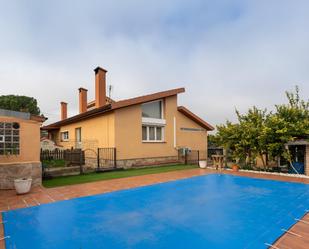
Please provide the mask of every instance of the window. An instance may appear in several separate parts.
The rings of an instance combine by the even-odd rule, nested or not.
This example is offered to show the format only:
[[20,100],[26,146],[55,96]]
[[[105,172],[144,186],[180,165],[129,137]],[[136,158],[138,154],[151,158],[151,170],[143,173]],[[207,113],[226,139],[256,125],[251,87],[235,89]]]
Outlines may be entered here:
[[75,131],[76,139],[75,137],[76,141],[77,142],[81,142],[81,128],[76,128]]
[[61,132],[61,141],[68,141],[69,139],[69,132],[67,131],[63,132]]
[[82,147],[81,138],[82,140],[81,135],[81,128],[76,128],[75,131],[75,141],[76,139],[75,143],[75,147],[79,149],[83,148]]
[[156,101],[143,104],[142,105],[142,117],[146,118],[150,118],[161,119],[163,118],[162,103],[164,103],[160,100],[161,101]]
[[158,100],[160,101],[156,101],[145,103],[141,105],[142,111],[142,141],[145,142],[163,142],[164,140],[164,127],[166,123],[166,121],[163,117],[163,100]]
[[142,126],[142,140],[145,141],[147,140],[147,127],[146,126]]
[[19,123],[13,122],[14,123],[4,122],[0,122],[0,155],[17,155],[20,153],[19,136],[19,130],[20,126]]
[[142,126],[142,138],[143,142],[162,142],[164,141],[163,132],[164,128],[160,126]]
[[157,141],[161,141],[162,139],[162,127],[156,127],[156,139]]

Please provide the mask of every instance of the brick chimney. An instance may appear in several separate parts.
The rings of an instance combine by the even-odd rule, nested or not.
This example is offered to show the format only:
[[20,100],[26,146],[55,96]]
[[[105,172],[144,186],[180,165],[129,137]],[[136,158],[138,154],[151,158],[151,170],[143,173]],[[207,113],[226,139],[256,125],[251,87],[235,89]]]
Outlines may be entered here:
[[61,120],[67,119],[67,104],[68,103],[64,102],[59,103],[61,104]]
[[96,67],[98,68],[94,69],[95,73],[95,107],[97,108],[102,106],[106,104],[106,76],[107,70],[103,69],[104,68]]
[[79,113],[83,113],[87,111],[87,92],[88,90],[84,88],[80,87],[82,88],[77,89],[79,90]]

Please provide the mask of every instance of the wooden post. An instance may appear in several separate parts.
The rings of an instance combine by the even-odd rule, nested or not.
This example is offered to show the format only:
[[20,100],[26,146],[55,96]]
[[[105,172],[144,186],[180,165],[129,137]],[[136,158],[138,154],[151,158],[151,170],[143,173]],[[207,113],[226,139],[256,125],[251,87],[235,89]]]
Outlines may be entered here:
[[97,148],[97,167],[99,170],[100,166],[100,148]]
[[197,157],[198,161],[197,159],[197,165],[199,165],[199,150],[197,150]]
[[185,165],[187,165],[187,149],[185,149]]
[[83,152],[81,149],[79,154],[80,156],[79,160],[80,158],[80,164],[79,162],[80,166],[80,174],[83,174]]

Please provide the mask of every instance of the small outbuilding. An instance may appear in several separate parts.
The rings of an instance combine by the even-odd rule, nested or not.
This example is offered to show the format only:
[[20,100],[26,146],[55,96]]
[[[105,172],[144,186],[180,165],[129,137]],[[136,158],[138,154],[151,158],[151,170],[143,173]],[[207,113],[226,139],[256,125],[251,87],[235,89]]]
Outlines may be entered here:
[[18,178],[32,178],[32,185],[41,185],[42,173],[40,158],[40,128],[42,124],[46,119],[45,117],[41,116],[32,115],[29,113],[6,110],[0,109],[0,189],[10,189],[14,188],[14,180]]
[[294,167],[295,168],[292,168],[290,173],[297,173],[304,174],[308,176],[309,176],[309,141],[308,136],[304,136],[289,142],[285,145],[288,147],[291,154],[292,163]]

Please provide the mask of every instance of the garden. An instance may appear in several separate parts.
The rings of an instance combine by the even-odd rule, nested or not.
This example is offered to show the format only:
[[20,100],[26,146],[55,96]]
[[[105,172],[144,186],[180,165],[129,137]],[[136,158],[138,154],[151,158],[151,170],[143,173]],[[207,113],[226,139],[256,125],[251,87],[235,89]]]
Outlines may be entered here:
[[289,144],[298,144],[294,141],[302,141],[305,145],[309,140],[309,101],[301,98],[299,88],[296,86],[294,91],[286,92],[287,103],[275,105],[273,110],[261,109],[255,106],[251,108],[243,114],[236,110],[237,122],[228,121],[224,124],[217,126],[217,134],[209,136],[209,144],[215,146],[223,148],[226,152],[227,157],[227,161],[237,163],[242,169],[249,169],[269,171],[276,171],[282,166],[293,167],[293,163],[296,158],[304,160],[303,151],[297,150],[298,147],[288,146]]

